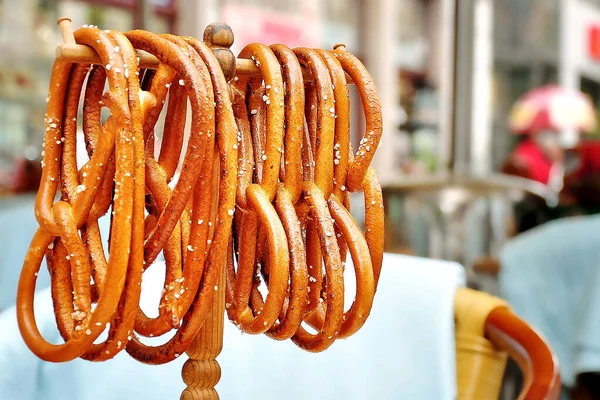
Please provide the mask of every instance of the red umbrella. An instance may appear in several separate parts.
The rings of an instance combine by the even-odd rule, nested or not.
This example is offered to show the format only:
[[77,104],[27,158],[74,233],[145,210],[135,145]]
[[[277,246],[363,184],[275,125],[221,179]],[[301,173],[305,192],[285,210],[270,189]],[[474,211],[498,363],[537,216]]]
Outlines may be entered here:
[[531,90],[519,99],[512,108],[509,121],[511,131],[516,134],[534,134],[545,130],[560,131],[570,129],[574,129],[581,132],[593,132],[596,127],[596,111],[594,105],[587,96],[578,90],[568,89],[555,85],[550,85]]

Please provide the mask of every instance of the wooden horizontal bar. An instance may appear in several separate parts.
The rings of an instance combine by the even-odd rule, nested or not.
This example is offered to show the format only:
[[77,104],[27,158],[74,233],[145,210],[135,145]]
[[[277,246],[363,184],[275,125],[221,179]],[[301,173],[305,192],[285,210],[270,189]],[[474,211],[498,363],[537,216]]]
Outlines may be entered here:
[[[56,59],[63,59],[74,63],[85,64],[101,64],[101,60],[97,53],[89,46],[76,44],[63,44],[56,47]],[[242,59],[238,58],[236,61],[236,75],[242,76],[261,77],[260,69],[253,60],[247,59]],[[159,60],[151,54],[141,50],[135,50],[139,59],[139,67],[142,69],[156,69],[159,64]],[[303,74],[304,80],[308,82],[313,81],[312,77],[307,71],[303,69]],[[352,80],[346,73],[346,79],[349,84],[353,84]]]
[[[99,56],[92,48],[85,45],[59,45],[56,49],[56,58],[75,63],[82,64],[94,64],[101,65],[101,60]],[[137,55],[139,58],[139,67],[143,69],[155,69],[158,67],[159,63],[158,59],[151,54],[140,50],[136,50]]]

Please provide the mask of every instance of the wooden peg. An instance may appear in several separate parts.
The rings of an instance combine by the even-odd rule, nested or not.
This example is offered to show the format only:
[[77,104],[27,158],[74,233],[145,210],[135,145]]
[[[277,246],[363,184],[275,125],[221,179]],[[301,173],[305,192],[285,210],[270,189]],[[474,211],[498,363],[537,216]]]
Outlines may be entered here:
[[[57,59],[61,59],[70,62],[84,64],[102,64],[101,59],[94,49],[88,46],[77,44],[74,38],[72,23],[70,18],[66,17],[62,17],[57,20],[63,40],[63,44],[57,46],[55,55]],[[156,69],[159,64],[158,59],[152,55],[144,51],[135,50],[140,60],[139,63],[140,68],[151,69]]]
[[215,55],[220,64],[225,77],[229,81],[233,78],[236,72],[236,58],[230,49],[234,42],[234,35],[230,26],[222,22],[215,22],[207,26],[204,32],[203,40],[206,45],[212,48]]
[[74,45],[76,44],[72,27],[71,20],[69,17],[60,17],[57,21],[63,40],[64,45]]

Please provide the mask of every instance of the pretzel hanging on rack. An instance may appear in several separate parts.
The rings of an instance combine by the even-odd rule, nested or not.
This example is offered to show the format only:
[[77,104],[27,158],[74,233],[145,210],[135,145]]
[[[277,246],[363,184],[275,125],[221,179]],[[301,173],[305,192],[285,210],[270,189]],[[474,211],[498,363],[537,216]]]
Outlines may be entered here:
[[[278,321],[267,327],[266,334],[275,339],[282,340],[289,338],[297,331],[305,315],[308,277],[302,235],[294,207],[301,194],[302,186],[301,152],[304,102],[302,73],[293,51],[282,45],[271,46],[271,50],[282,65],[285,89],[284,102],[278,103],[281,108],[286,102],[283,146],[276,150],[284,156],[281,163],[280,178],[275,195],[275,209],[283,225],[289,250],[289,283],[284,281],[274,282],[270,274],[266,277],[265,271],[271,271],[271,261],[265,252],[265,232],[259,228],[255,242],[254,265],[263,265],[258,273],[262,273],[269,287],[269,295],[273,286],[277,284],[285,290],[285,299],[279,315]],[[273,99],[264,93],[277,93],[281,89],[267,85],[252,94],[248,101],[251,111],[249,117],[253,118],[252,133],[248,129],[242,130],[248,138],[246,142],[255,144],[254,150],[255,162],[259,166],[267,142],[265,126],[263,120],[265,107],[277,108],[277,105],[271,106]],[[246,284],[250,289],[250,308],[255,316],[264,312],[265,303],[258,289],[261,280],[248,274]],[[229,276],[236,276],[230,261]],[[245,107],[240,107],[242,114],[241,118],[245,118]],[[262,167],[257,169],[257,177],[260,178]],[[237,235],[238,241],[244,238]],[[239,254],[238,263],[243,255]],[[243,126],[250,126],[243,122]]]
[[[162,45],[179,51],[200,71],[208,95],[197,95],[192,101],[197,101],[210,109],[214,101],[217,113],[194,114],[194,118],[200,120],[200,130],[195,133],[209,140],[199,176],[190,171],[191,180],[197,178],[190,199],[182,200],[183,214],[179,221],[181,228],[181,241],[174,246],[185,251],[178,260],[182,260],[173,268],[174,273],[166,272],[172,279],[165,281],[164,304],[172,303],[176,314],[175,321],[181,320],[181,326],[172,326],[177,330],[172,338],[162,345],[154,347],[144,345],[135,335],[126,350],[137,360],[152,363],[162,363],[170,361],[185,351],[206,319],[211,308],[214,295],[217,289],[220,266],[224,264],[233,213],[235,197],[237,150],[237,131],[225,79],[217,61],[212,53],[204,44],[192,38],[180,38],[167,34],[163,38],[153,37],[155,45],[149,44],[146,33],[129,33],[128,38],[150,52],[159,52]],[[167,145],[162,148],[158,163],[175,157],[179,160],[180,149]],[[189,137],[187,154],[197,146]],[[179,79],[177,85],[185,86],[181,71],[177,72]],[[177,185],[181,184],[185,169],[185,161]],[[158,331],[148,335],[155,336],[164,332]],[[178,194],[175,186],[172,199]],[[165,134],[162,143],[170,138]],[[172,213],[174,208],[164,207]],[[173,233],[167,240],[173,240]],[[182,101],[181,106],[185,107],[186,103]],[[164,181],[163,188],[168,187]],[[216,145],[214,154],[212,148]]]
[[[192,38],[163,37],[139,31],[129,32],[126,37],[115,32],[86,27],[74,34],[77,42],[91,46],[103,59],[103,65],[91,68],[85,91],[83,125],[90,161],[78,172],[75,154],[77,105],[88,67],[57,61],[51,86],[47,136],[49,144],[44,162],[49,163],[38,201],[38,212],[42,217],[54,214],[59,221],[41,219],[42,225],[33,242],[23,270],[19,292],[19,324],[27,343],[37,355],[50,361],[67,361],[78,356],[97,361],[111,358],[124,348],[135,358],[143,362],[164,363],[183,353],[208,315],[225,255],[234,207],[237,157],[236,128],[226,82],[216,58],[204,44]],[[51,345],[39,337],[32,311],[33,291],[39,265],[47,247],[46,257],[52,278],[52,288],[58,326],[65,345]],[[151,265],[160,251],[164,251],[167,268],[165,287],[157,318],[148,318],[139,308],[141,271]],[[133,46],[158,53],[165,63],[157,71],[141,78],[149,92],[140,90],[138,66]],[[181,174],[172,192],[168,185],[178,165],[182,148],[187,97],[191,100],[194,119]],[[154,127],[171,86],[173,87],[166,115],[167,124],[159,157],[154,159]],[[111,241],[109,258],[104,255],[97,221],[112,207]],[[175,336],[160,347],[145,346],[136,336],[159,336],[177,328]],[[58,179],[62,182],[62,201],[51,206]],[[100,120],[101,105],[108,106],[112,116],[102,125]],[[108,327],[108,339],[98,344],[92,343]],[[77,221],[68,221],[70,201]],[[109,92],[102,94],[106,76],[109,80]],[[60,128],[58,114],[68,120]],[[144,223],[144,207],[149,212]],[[57,147],[64,143],[63,152]],[[97,309],[91,313],[93,303]]]
[[[347,128],[348,115],[346,115],[348,94],[346,82],[340,67],[326,52],[302,50],[305,63],[312,61],[312,67],[319,70],[323,78],[317,80],[316,97],[310,107],[322,121],[315,126],[322,128],[308,133],[312,143],[317,143],[321,147],[313,150],[316,159],[322,151],[328,152],[330,169],[326,172],[338,195],[343,196],[342,186],[345,185],[345,175],[347,160],[342,154],[340,148],[348,149],[347,145],[349,140]],[[356,223],[342,204],[336,200],[333,190],[328,187],[330,191],[327,212],[334,223],[337,240],[337,247],[339,254],[339,269],[343,271],[346,249],[350,243],[350,251],[357,276],[356,299],[337,325],[333,336],[328,338],[346,337],[357,331],[361,327],[369,313],[372,304],[374,292],[372,267],[368,255],[366,243]],[[307,317],[307,322],[317,330],[326,323],[332,296],[321,290],[317,290],[318,303],[313,312]],[[328,268],[326,253],[320,254],[319,247],[312,245],[309,241],[313,236],[309,236],[311,232],[307,230],[307,255],[310,264],[320,267],[322,257],[325,257],[325,272]],[[319,135],[325,128],[324,117],[335,121],[335,132],[332,139],[340,140],[328,148],[323,145],[325,141]],[[325,79],[326,85],[331,82],[332,93],[324,94],[318,91],[318,82]],[[301,346],[305,346],[302,336],[311,337],[302,329],[295,341]],[[322,103],[326,102],[330,96],[333,97],[334,106],[323,111]],[[331,282],[328,275],[322,285],[329,290]],[[320,170],[315,167],[315,181],[319,180]],[[312,280],[317,288],[321,275]],[[341,284],[342,300],[345,287]],[[331,236],[333,232],[329,230],[325,234]],[[334,263],[330,268],[338,268]],[[329,248],[328,253],[336,250]],[[324,78],[329,74],[331,79]]]
[[[264,333],[278,340],[290,339],[308,351],[325,351],[337,338],[350,336],[363,325],[371,309],[381,267],[383,210],[380,185],[370,163],[381,134],[380,107],[372,81],[361,62],[341,48],[330,52],[300,48],[292,50],[282,45],[248,45],[239,56],[250,62],[262,75],[237,75],[229,88],[214,51],[194,38],[135,31],[124,34],[86,26],[75,34],[75,42],[92,47],[101,65],[74,64],[58,57],[54,68],[48,108],[44,175],[35,209],[40,225],[23,267],[18,300],[19,324],[26,342],[43,360],[67,361],[79,356],[94,361],[108,360],[124,348],[139,361],[156,364],[168,362],[186,351],[211,311],[216,291],[225,289],[227,315],[246,333]],[[35,325],[32,294],[42,258],[47,260],[58,329],[66,343],[55,346],[44,341]],[[157,317],[148,317],[139,306],[142,274],[162,252],[166,274]],[[358,87],[366,117],[366,133],[356,154],[350,149],[348,75]],[[343,272],[348,251],[353,261],[357,281],[355,301],[345,310]],[[77,112],[83,89],[83,130],[89,161],[78,170],[76,152]],[[349,191],[364,191],[366,214],[364,234],[350,215]],[[111,222],[108,257],[105,253],[98,221],[110,211]],[[163,345],[147,346],[141,337],[158,337],[174,333]],[[139,69],[140,56],[148,66],[148,53],[158,61],[151,69]],[[219,288],[220,271],[227,262],[227,288]],[[188,100],[191,106],[191,126],[188,141],[185,122]],[[154,132],[162,112],[166,121],[162,137]],[[104,123],[100,120],[103,106],[112,114]],[[61,200],[53,204],[60,181]],[[93,343],[106,330],[106,339]],[[266,298],[260,293],[263,283],[267,290]],[[306,324],[316,330],[315,335],[305,328]]]
[[[129,251],[129,265],[125,284],[118,307],[119,313],[111,320],[107,339],[98,344],[94,344],[81,358],[99,361],[110,359],[123,348],[132,329],[135,321],[135,311],[139,302],[142,271],[143,250],[140,245],[143,241],[143,222],[144,187],[143,140],[133,140],[142,137],[143,133],[141,122],[154,101],[148,94],[140,91],[139,82],[135,73],[137,69],[137,62],[133,47],[122,34],[114,31],[108,31],[109,35],[114,41],[123,59],[123,74],[127,82],[126,92],[129,98],[129,105],[133,120],[138,121],[134,126],[135,131],[132,138],[134,151],[133,172],[134,180],[133,195],[134,201],[131,215],[132,227],[131,249]],[[99,260],[102,267],[106,264],[102,248],[102,242],[98,227],[98,220],[100,216],[106,213],[110,198],[111,188],[106,178],[113,174],[105,174],[102,196],[96,199],[104,199],[102,207],[95,213],[93,208],[85,224],[82,228],[82,236],[86,242],[91,260]],[[93,278],[99,291],[109,290],[106,286],[101,285],[103,281],[98,273]],[[87,125],[83,130],[89,132],[88,137],[94,136],[94,132],[99,131]],[[153,100],[142,105],[139,100],[140,93],[145,97],[149,97]],[[116,187],[113,199],[117,200],[121,187]],[[94,112],[96,122],[100,125],[99,112]],[[87,104],[92,108],[100,106],[92,100],[95,104]],[[77,103],[73,103],[73,109],[77,111]],[[88,84],[89,94],[94,90]],[[90,119],[85,123],[93,125]],[[111,161],[108,168],[112,168],[113,163]],[[79,87],[74,93],[80,93]],[[96,84],[104,80],[99,79]],[[66,341],[65,334],[61,332]]]
[[[26,257],[20,279],[17,298],[18,323],[25,342],[38,357],[48,361],[69,361],[86,353],[88,358],[104,357],[97,354],[100,347],[92,346],[94,341],[112,321],[119,304],[131,304],[132,297],[122,298],[130,262],[135,262],[140,253],[130,253],[131,240],[141,240],[140,232],[134,230],[132,218],[142,195],[133,180],[141,175],[138,153],[134,145],[140,131],[144,110],[152,101],[152,97],[142,92],[129,93],[130,85],[129,65],[121,55],[120,47],[111,35],[94,27],[85,27],[75,33],[75,41],[93,47],[102,60],[110,89],[100,96],[100,102],[109,109],[111,115],[103,125],[90,123],[95,130],[87,135],[95,144],[90,160],[78,171],[75,154],[75,122],[80,89],[86,70],[62,60],[57,60],[54,64],[48,99],[42,180],[36,201],[36,216],[40,224]],[[46,342],[37,328],[33,308],[33,299],[37,274],[44,256],[50,271],[56,316],[65,343],[57,345]],[[94,246],[95,222],[108,202],[112,209],[112,214],[109,256],[107,262],[97,246],[88,254],[88,246]],[[106,191],[113,179],[115,187],[120,193],[118,200],[111,196],[107,198]],[[61,200],[53,204],[59,181],[64,188]],[[83,232],[84,243],[78,232],[89,218],[91,232]],[[88,84],[105,80],[98,73]],[[135,276],[136,270],[131,267],[130,274]],[[94,278],[94,287],[90,282],[90,277]],[[115,176],[106,176],[113,171]]]
[[[164,252],[166,267],[165,281],[157,318],[148,318],[139,310],[136,331],[139,335],[157,337],[175,329],[180,329],[180,320],[187,320],[187,312],[198,290],[201,272],[203,268],[209,233],[208,228],[190,226],[191,213],[197,213],[209,222],[212,205],[212,199],[198,199],[194,194],[201,188],[212,192],[213,159],[214,133],[214,112],[208,102],[213,101],[208,72],[194,64],[191,54],[168,38],[137,31],[129,34],[134,45],[139,45],[151,52],[160,52],[168,57],[175,74],[170,82],[164,83],[160,67],[149,83],[150,88],[160,93],[161,103],[169,92],[169,102],[165,119],[165,127],[158,160],[154,160],[154,126],[147,126],[147,185],[150,192],[148,234],[146,250],[146,266],[151,263],[157,249]],[[135,335],[127,349],[135,358],[157,362],[174,357],[183,352],[177,343],[180,335],[175,336],[158,350],[145,347]],[[192,114],[206,113],[207,118],[198,118],[191,127],[184,165],[188,165],[185,171],[182,167],[180,176],[172,192],[168,185],[179,162],[183,141],[184,126],[179,117],[185,121],[185,109],[189,97]],[[165,233],[165,226],[174,227],[170,234]],[[200,146],[204,146],[204,155],[198,156]],[[152,238],[153,234],[161,235],[158,240]],[[161,247],[161,242],[166,237],[166,242]],[[209,132],[204,137],[201,132]],[[169,204],[177,204],[173,209]],[[159,356],[164,358],[158,361]]]
[[[282,151],[283,161],[275,198],[275,207],[279,217],[282,222],[288,243],[290,266],[289,270],[290,278],[285,300],[278,322],[274,323],[266,333],[270,337],[279,340],[284,340],[293,336],[300,326],[306,314],[306,304],[308,296],[308,274],[300,224],[294,208],[300,198],[302,191],[302,136],[304,125],[304,109],[305,103],[302,70],[293,51],[284,45],[279,44],[269,46],[280,63],[284,79],[285,90],[284,97],[285,108],[284,141]],[[260,309],[264,307],[261,295],[255,285],[252,294],[252,303],[255,308]],[[270,265],[265,265],[265,271],[270,269]]]
[[350,149],[347,182],[347,189],[353,192],[363,191],[365,206],[365,237],[368,245],[374,273],[376,288],[380,275],[383,257],[384,237],[384,217],[383,198],[380,184],[375,171],[370,165],[376,150],[379,146],[382,133],[382,119],[380,102],[375,85],[366,68],[358,58],[349,52],[342,46],[336,46],[335,50],[331,53],[340,63],[344,70],[354,82],[360,95],[366,122],[365,131],[355,156]]
[[[350,168],[360,168],[371,161],[363,156],[362,164],[351,164],[349,137],[349,97],[344,67],[330,52],[299,48],[292,52],[280,44],[271,47],[281,65],[286,89],[284,102],[274,103],[271,94],[282,90],[268,81],[235,79],[236,92],[235,108],[240,134],[239,175],[234,235],[237,265],[231,255],[228,266],[227,308],[230,319],[244,331],[250,333],[263,333],[280,340],[289,338],[306,350],[321,351],[330,346],[337,337],[346,337],[357,331],[364,323],[370,311],[379,273],[377,266],[377,242],[383,234],[373,222],[378,210],[368,211],[368,240],[348,212],[349,204],[347,178]],[[265,171],[274,175],[280,164],[279,181],[273,200],[284,229],[289,251],[289,282],[285,282],[277,270],[274,276],[270,249],[265,245],[267,234],[247,210],[246,189],[252,185],[252,180],[263,183]],[[344,291],[343,269],[348,248],[352,257],[356,275],[356,299],[344,314]],[[273,322],[274,311],[269,310],[269,319],[263,316],[266,304],[259,289],[263,283],[267,289],[266,301],[279,300],[283,287],[286,292],[278,318]],[[377,186],[372,174],[365,174],[366,201],[383,206],[377,197]],[[284,132],[283,147],[276,149],[285,156],[281,164],[278,158],[265,166],[274,139],[278,141]],[[282,130],[266,123],[269,114],[279,113],[285,105],[285,124]],[[239,56],[249,57],[262,69],[272,68],[265,59],[247,49]],[[262,321],[262,329],[254,330],[241,322],[243,313],[251,321]],[[379,141],[377,128],[370,119],[367,125],[372,142]],[[358,76],[362,90],[372,91],[372,82],[363,75]],[[301,65],[314,83],[301,83]],[[300,325],[304,321],[318,331],[312,335]],[[368,112],[379,112],[378,103],[370,100]],[[345,68],[358,68],[351,58]],[[253,44],[250,49],[259,47],[264,53],[264,48]],[[252,210],[260,215],[264,210]],[[300,177],[305,181],[300,187]]]
[[[227,309],[230,319],[246,333],[264,333],[273,325],[280,315],[287,292],[289,273],[289,258],[288,245],[282,224],[272,203],[277,189],[283,142],[284,116],[284,93],[283,80],[278,60],[271,50],[266,46],[258,44],[252,44],[245,47],[239,55],[254,60],[261,71],[263,78],[237,79],[232,83],[236,93],[236,109],[242,136],[243,154],[240,163],[244,169],[244,165],[255,153],[254,162],[257,183],[243,182],[238,185],[238,189],[246,191],[237,195],[246,204],[238,202],[235,226],[235,243],[238,265],[237,272],[233,270],[230,259],[228,271],[226,300],[229,305]],[[259,226],[264,229],[268,250],[269,263],[272,267],[269,283],[270,289],[263,308],[259,314],[249,304],[254,280],[257,237]],[[254,136],[251,141],[245,104],[246,100],[251,108],[250,114],[254,131],[265,128],[264,149],[262,137]],[[252,174],[244,174],[238,178],[251,179]],[[260,83],[264,79],[264,87]]]

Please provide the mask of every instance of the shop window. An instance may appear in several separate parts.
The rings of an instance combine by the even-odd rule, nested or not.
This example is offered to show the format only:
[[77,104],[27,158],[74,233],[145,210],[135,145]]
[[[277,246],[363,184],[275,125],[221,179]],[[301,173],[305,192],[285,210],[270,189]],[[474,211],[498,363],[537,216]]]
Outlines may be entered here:
[[544,65],[542,73],[543,73],[542,78],[542,85],[554,83],[558,83],[558,74],[557,67],[554,65]]
[[278,11],[282,12],[295,14],[301,11],[302,2],[293,0],[237,0],[233,1],[226,1],[226,3],[233,3],[243,5],[257,6],[266,8],[274,11]]
[[[600,82],[583,76],[580,79],[580,90],[587,95],[588,95],[597,110],[600,110]],[[600,129],[598,126],[593,134],[595,139],[598,139],[600,136]],[[600,112],[598,116],[600,118]]]
[[560,0],[501,0],[494,2],[494,40],[497,45],[513,47],[513,49],[530,48],[536,51],[547,52],[558,51],[558,45],[559,29],[558,31]]
[[509,73],[509,83],[510,87],[509,98],[509,102],[512,103],[518,99],[522,95],[532,88],[532,75],[533,75],[531,66],[518,66],[511,69]]
[[[136,0],[93,0],[85,1],[63,0],[0,0],[0,193],[10,186],[17,172],[16,166],[21,165],[24,159],[35,160],[39,158],[44,130],[43,124],[47,93],[56,47],[62,40],[56,22],[58,15],[68,15],[72,17],[74,27],[90,23],[101,27],[125,31],[134,28],[134,13]],[[150,4],[154,11],[146,25],[146,29],[157,32],[166,32],[172,30],[175,19],[174,0],[151,0]],[[34,163],[39,167],[39,160]]]
[[345,24],[349,24],[353,23],[357,25],[359,17],[359,1],[355,0],[350,1],[342,0],[327,0],[324,5],[326,18],[329,21]]

